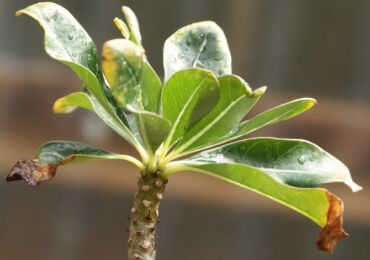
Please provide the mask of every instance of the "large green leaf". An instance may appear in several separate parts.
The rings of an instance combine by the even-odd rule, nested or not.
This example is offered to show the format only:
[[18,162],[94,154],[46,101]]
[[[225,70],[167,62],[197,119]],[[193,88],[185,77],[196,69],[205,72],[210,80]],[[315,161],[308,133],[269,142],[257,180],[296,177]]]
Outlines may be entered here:
[[352,188],[353,192],[362,189],[352,181],[348,168],[344,164],[321,148],[308,141],[291,139],[267,138],[254,138],[225,145],[220,147],[205,151],[189,159],[199,161],[205,160],[208,162],[245,164],[259,169],[268,174],[279,182],[298,187],[316,187],[322,184],[334,182],[343,182]]
[[84,29],[66,9],[56,4],[47,2],[42,2],[30,6],[17,12],[17,16],[22,14],[26,14],[30,16],[40,23],[45,32],[44,45],[45,50],[49,56],[67,65],[77,74],[84,84],[99,102],[109,116],[121,129],[122,136],[132,144],[137,145],[137,141],[134,139],[127,126],[127,122],[122,113],[115,108],[114,100],[111,99],[104,83],[99,67],[97,52],[96,46]]
[[239,77],[234,75],[226,75],[219,78],[220,86],[220,98],[212,111],[199,121],[191,130],[186,133],[173,152],[178,155],[176,157],[187,154],[208,146],[216,142],[222,137],[234,129],[255,104],[258,100],[259,96],[254,95],[247,83]]
[[319,249],[330,252],[332,251],[338,239],[348,236],[342,228],[343,205],[341,200],[324,189],[320,188],[306,188],[329,182],[344,182],[351,187],[354,192],[362,188],[353,182],[347,168],[335,158],[318,147],[306,141],[298,140],[289,140],[266,138],[258,138],[238,142],[204,152],[182,161],[175,161],[169,164],[163,175],[167,177],[174,172],[186,170],[191,170],[212,176],[246,189],[256,192],[282,204],[304,215],[322,227],[324,227],[317,242]]
[[166,141],[165,147],[167,148],[181,138],[185,132],[198,122],[202,117],[212,110],[218,99],[219,95],[219,84],[217,80],[211,72],[203,69],[194,68],[177,72],[167,81],[163,89],[162,96],[162,115],[172,123],[172,129]]
[[188,68],[197,67],[211,70],[217,77],[226,74],[231,74],[231,56],[227,41],[223,31],[216,23],[209,21],[191,24],[180,29],[167,39],[164,46],[164,51],[163,58],[164,62],[165,78],[167,80],[177,71]]

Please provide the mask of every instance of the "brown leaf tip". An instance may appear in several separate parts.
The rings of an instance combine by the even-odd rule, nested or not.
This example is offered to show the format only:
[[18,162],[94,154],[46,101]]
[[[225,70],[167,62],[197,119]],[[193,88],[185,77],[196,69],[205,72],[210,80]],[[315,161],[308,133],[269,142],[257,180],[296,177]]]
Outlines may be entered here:
[[327,223],[323,228],[320,234],[319,240],[316,242],[318,249],[330,253],[332,253],[339,239],[344,238],[349,236],[342,228],[343,224],[343,204],[341,200],[337,197],[330,193],[327,193],[328,200],[330,205],[328,210],[327,217]]
[[8,182],[13,181],[24,180],[28,184],[32,186],[38,186],[41,182],[46,181],[52,179],[55,175],[57,167],[56,165],[50,164],[40,163],[33,160],[25,159],[21,159],[17,161],[17,162],[11,170],[6,179]]

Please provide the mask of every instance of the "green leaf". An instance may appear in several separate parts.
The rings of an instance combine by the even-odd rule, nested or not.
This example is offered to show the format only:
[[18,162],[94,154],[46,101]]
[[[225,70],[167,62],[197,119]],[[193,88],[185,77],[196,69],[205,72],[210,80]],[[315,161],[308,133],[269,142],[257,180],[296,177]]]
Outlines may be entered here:
[[129,7],[125,6],[123,6],[122,9],[122,11],[125,17],[125,19],[129,28],[130,32],[129,40],[139,45],[143,44],[142,43],[142,39],[140,31],[139,24],[138,20],[135,14]]
[[137,142],[133,137],[127,126],[127,122],[123,114],[115,108],[114,100],[110,97],[103,80],[99,67],[97,52],[95,44],[83,28],[69,12],[64,8],[56,4],[47,2],[43,2],[32,5],[24,9],[17,11],[16,16],[26,14],[30,16],[40,23],[45,32],[44,45],[45,50],[50,57],[57,60],[71,68],[79,77],[83,81],[85,85],[98,101],[110,118],[115,124],[120,125],[122,136],[137,147]]
[[303,140],[288,139],[268,138],[254,138],[252,139],[240,141],[209,150],[203,152],[191,158],[190,160],[213,162],[216,163],[228,163],[245,164],[261,170],[269,175],[279,182],[298,187],[316,187],[322,184],[337,182],[343,182],[349,186],[353,191],[357,191],[362,188],[353,182],[348,169],[343,163],[313,143]]
[[165,78],[167,80],[176,72],[183,69],[197,67],[211,70],[217,77],[226,74],[231,74],[231,56],[227,41],[223,31],[216,23],[209,21],[191,24],[180,29],[167,39],[164,46],[164,51],[163,58],[164,62]]
[[204,117],[190,130],[186,133],[177,146],[174,152],[178,157],[207,147],[217,142],[222,137],[234,129],[260,98],[255,96],[246,82],[238,76],[232,75],[225,75],[219,78],[220,86],[220,97],[216,105],[211,112]]
[[144,143],[153,151],[157,150],[157,149],[163,142],[171,129],[171,123],[166,119],[156,114],[148,112],[140,112],[136,114],[135,113],[137,128]]
[[88,94],[84,92],[75,92],[58,99],[58,100],[55,101],[53,108],[54,113],[64,114],[73,112],[76,108],[82,108],[92,112],[95,112],[92,104]]
[[165,147],[167,148],[181,138],[185,132],[198,122],[205,115],[212,110],[218,99],[219,95],[219,84],[217,80],[211,72],[196,68],[178,71],[167,81],[163,89],[162,96],[162,115],[172,123],[172,129],[166,141]]
[[143,106],[145,110],[155,113],[159,112],[160,99],[162,88],[162,84],[160,79],[154,70],[149,63],[149,62],[146,61],[144,65],[140,83],[142,90],[142,92]]
[[225,139],[221,141],[224,142],[229,141],[251,133],[265,126],[275,124],[287,120],[300,114],[311,108],[312,106],[316,104],[316,100],[311,98],[300,98],[302,99],[297,99],[278,106],[261,113],[254,117],[249,120],[242,122],[233,132],[223,138]]
[[97,148],[91,147],[87,145],[75,142],[65,141],[53,141],[44,144],[39,148],[38,155],[38,160],[44,163],[59,165],[63,164],[72,163],[76,163],[108,159],[120,159],[122,155],[117,154],[110,152]]
[[302,214],[323,227],[318,244],[319,250],[332,251],[338,239],[347,235],[342,228],[343,205],[341,200],[322,188],[303,188],[330,182],[344,182],[351,187],[354,192],[362,188],[353,182],[346,167],[331,155],[309,142],[300,140],[290,140],[267,138],[257,138],[238,142],[203,152],[190,158],[180,161],[176,161],[169,164],[163,175],[167,177],[172,173],[184,170],[191,170],[215,177],[243,188],[248,189],[265,196],[286,206]]

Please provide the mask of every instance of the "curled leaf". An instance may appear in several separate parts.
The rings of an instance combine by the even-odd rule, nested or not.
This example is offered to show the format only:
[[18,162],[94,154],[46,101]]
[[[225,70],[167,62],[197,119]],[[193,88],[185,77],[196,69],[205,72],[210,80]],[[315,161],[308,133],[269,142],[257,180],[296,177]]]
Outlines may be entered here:
[[57,165],[45,163],[41,163],[34,160],[24,159],[20,159],[22,160],[18,160],[14,167],[11,170],[6,180],[10,182],[11,181],[24,180],[28,184],[32,186],[36,186],[45,181],[52,179],[55,175],[57,169]]
[[343,223],[343,204],[341,200],[337,197],[331,193],[327,192],[327,196],[329,203],[329,208],[327,214],[327,219],[326,223],[321,232],[318,241],[316,242],[318,249],[327,252],[332,253],[333,249],[340,238],[344,238],[349,235],[344,231],[342,227]]

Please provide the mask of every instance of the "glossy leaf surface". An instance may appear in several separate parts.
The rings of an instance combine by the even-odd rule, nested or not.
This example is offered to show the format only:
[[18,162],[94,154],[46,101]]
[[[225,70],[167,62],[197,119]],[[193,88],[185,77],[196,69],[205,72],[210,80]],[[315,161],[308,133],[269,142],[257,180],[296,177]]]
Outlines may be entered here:
[[180,29],[167,39],[164,46],[164,52],[163,56],[165,75],[165,79],[167,80],[176,72],[183,69],[197,67],[211,70],[217,77],[226,74],[231,74],[231,56],[227,41],[223,31],[216,23],[209,21],[191,24]]
[[172,129],[166,142],[167,145],[171,145],[181,138],[185,132],[193,126],[205,115],[212,110],[218,99],[219,95],[219,84],[217,80],[210,71],[195,68],[177,72],[167,81],[163,89],[162,98],[162,115],[172,123]]
[[362,188],[353,182],[348,169],[344,164],[321,148],[309,142],[304,140],[269,138],[254,138],[252,139],[240,141],[202,152],[197,156],[191,158],[191,160],[206,160],[207,162],[244,164],[261,170],[269,175],[279,182],[298,187],[316,187],[322,184],[334,182],[343,182],[349,186],[353,191],[357,191]]
[[175,152],[183,155],[188,153],[213,144],[215,142],[238,126],[243,117],[247,114],[257,101],[260,98],[254,96],[252,91],[246,82],[240,78],[234,75],[226,75],[219,78],[220,86],[220,97],[213,110],[200,120],[191,130],[186,133],[177,146]]

